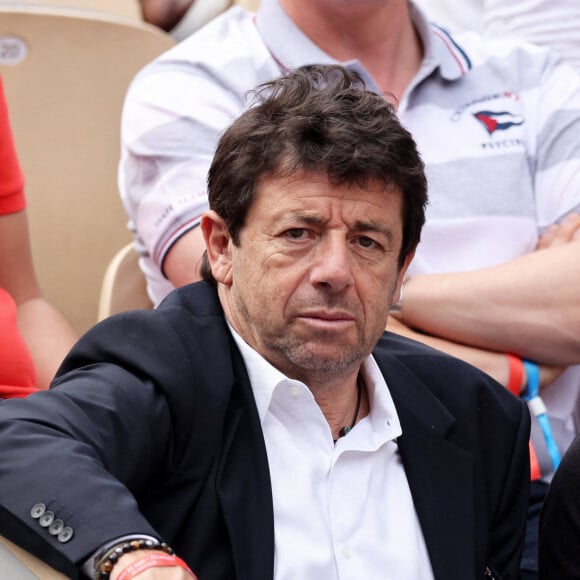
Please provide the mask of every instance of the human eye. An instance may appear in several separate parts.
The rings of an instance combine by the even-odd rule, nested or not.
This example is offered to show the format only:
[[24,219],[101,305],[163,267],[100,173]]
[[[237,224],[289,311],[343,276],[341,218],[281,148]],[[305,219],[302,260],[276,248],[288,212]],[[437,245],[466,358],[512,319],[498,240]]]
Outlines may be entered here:
[[292,240],[301,240],[307,238],[308,231],[304,228],[290,228],[284,232],[284,236]]
[[362,248],[367,250],[380,249],[380,244],[375,240],[368,236],[359,236],[355,239],[355,243]]

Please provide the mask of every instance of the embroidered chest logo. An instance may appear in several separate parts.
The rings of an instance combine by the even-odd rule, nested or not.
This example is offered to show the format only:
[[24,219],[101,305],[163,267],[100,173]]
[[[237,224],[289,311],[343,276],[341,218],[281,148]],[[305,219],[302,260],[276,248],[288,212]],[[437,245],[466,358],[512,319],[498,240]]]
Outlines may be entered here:
[[492,135],[497,131],[501,131],[506,130],[513,126],[523,125],[524,121],[522,117],[506,111],[496,112],[488,110],[482,110],[473,113],[473,115],[485,128],[490,135]]
[[[505,91],[501,92],[485,95],[465,103],[455,109],[451,115],[451,121],[455,123],[464,123],[465,131],[469,133],[472,145],[478,144],[479,148],[488,151],[495,151],[506,150],[515,148],[520,149],[525,149],[525,140],[522,131],[509,131],[525,124],[526,120],[521,114],[522,110],[519,93],[512,91]],[[487,134],[487,139],[480,141],[479,140]]]

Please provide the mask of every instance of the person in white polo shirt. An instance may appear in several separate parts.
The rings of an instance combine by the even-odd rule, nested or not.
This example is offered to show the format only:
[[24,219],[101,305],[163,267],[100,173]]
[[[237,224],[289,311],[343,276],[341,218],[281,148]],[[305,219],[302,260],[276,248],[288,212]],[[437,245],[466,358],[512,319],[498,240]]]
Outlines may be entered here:
[[127,95],[122,123],[122,152],[119,177],[121,195],[135,235],[151,298],[157,304],[170,290],[199,278],[197,267],[204,247],[198,224],[207,205],[206,174],[217,140],[229,122],[248,106],[247,92],[259,83],[300,65],[339,62],[360,73],[371,90],[395,96],[399,118],[416,139],[427,170],[430,198],[425,229],[405,286],[399,324],[393,319],[391,329],[412,336],[473,363],[518,394],[537,373],[550,420],[548,440],[538,419],[532,427],[535,503],[531,506],[530,547],[524,566],[534,578],[538,508],[558,459],[552,448],[565,451],[578,429],[580,377],[580,268],[578,235],[580,192],[580,78],[569,67],[559,66],[546,50],[505,40],[491,44],[472,34],[451,35],[426,19],[418,8],[405,0],[351,2],[332,0],[263,0],[256,15],[234,7],[146,67],[135,79]]

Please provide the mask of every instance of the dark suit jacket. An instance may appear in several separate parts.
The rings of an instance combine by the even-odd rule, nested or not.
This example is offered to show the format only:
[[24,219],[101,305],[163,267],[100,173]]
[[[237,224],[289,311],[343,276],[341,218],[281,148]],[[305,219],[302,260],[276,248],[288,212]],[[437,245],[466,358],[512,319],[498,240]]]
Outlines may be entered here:
[[[66,359],[51,389],[21,401],[5,401],[0,407],[0,532],[74,578],[81,563],[100,545],[123,534],[144,533],[164,538],[190,565],[202,580],[272,580],[274,552],[272,496],[264,439],[245,366],[226,325],[215,291],[203,282],[175,291],[157,310],[124,313],[98,324],[81,339]],[[404,433],[397,441],[437,580],[482,578],[487,564],[504,579],[516,578],[525,527],[529,472],[528,459],[529,416],[526,407],[488,377],[464,363],[411,341],[385,333],[374,353],[397,407]],[[75,533],[64,543],[39,525],[30,510],[40,502]]]
[[541,513],[539,524],[539,579],[544,580],[577,580],[580,575],[580,532],[580,437],[578,435],[567,450],[551,482]]

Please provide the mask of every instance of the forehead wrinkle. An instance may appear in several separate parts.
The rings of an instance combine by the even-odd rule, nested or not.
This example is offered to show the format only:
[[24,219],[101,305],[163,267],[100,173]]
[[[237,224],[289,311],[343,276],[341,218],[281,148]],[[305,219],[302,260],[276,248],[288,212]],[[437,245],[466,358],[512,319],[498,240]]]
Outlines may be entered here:
[[308,225],[325,225],[330,222],[330,218],[325,218],[313,212],[312,213],[308,212],[298,212],[294,215],[301,221],[302,221]]
[[273,217],[277,221],[299,222],[308,225],[325,225],[331,221],[331,217],[323,216],[318,209],[308,209],[302,207],[298,208],[281,208],[277,215]]

